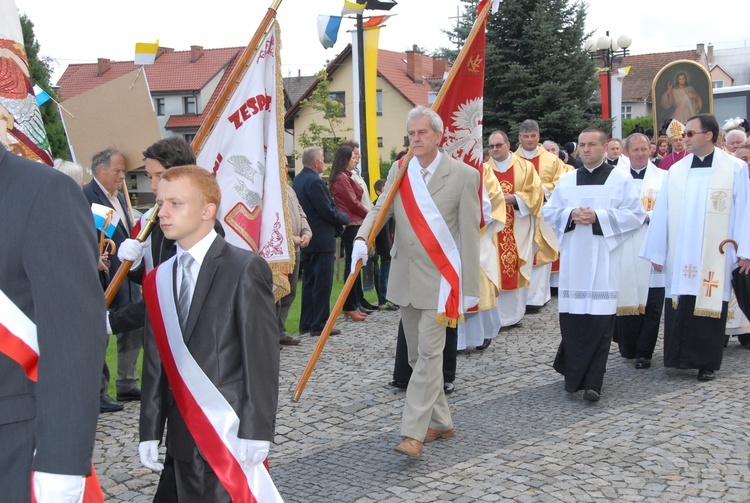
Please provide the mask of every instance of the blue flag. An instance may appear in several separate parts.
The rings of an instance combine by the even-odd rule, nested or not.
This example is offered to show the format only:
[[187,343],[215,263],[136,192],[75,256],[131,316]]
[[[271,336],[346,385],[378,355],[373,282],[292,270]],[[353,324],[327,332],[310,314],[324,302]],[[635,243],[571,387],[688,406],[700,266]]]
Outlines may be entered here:
[[319,39],[324,48],[331,48],[336,42],[342,18],[341,16],[319,15],[318,18],[318,27]]

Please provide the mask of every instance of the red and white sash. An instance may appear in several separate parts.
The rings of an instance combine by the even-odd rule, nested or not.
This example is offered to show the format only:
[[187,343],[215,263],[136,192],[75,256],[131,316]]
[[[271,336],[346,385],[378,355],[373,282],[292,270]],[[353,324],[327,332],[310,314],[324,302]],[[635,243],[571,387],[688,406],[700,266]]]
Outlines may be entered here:
[[[17,362],[23,369],[28,379],[34,382],[38,382],[38,373],[39,349],[36,325],[26,316],[4,292],[0,289],[0,352]],[[90,475],[85,477],[83,503],[98,503],[103,502],[103,494],[92,463]],[[31,502],[35,501],[34,493],[32,485],[31,496]],[[33,471],[31,474],[33,482]]]
[[409,165],[400,187],[401,198],[409,221],[421,243],[441,274],[436,321],[453,328],[462,318],[466,308],[463,304],[463,295],[461,283],[461,267],[460,250],[428,190],[420,171],[418,163],[415,158]]
[[38,376],[38,368],[39,350],[36,326],[0,289],[0,352],[17,362],[23,368],[26,375],[31,381],[37,382]]
[[158,350],[171,388],[181,414],[197,446],[235,503],[256,502],[283,502],[268,472],[261,463],[245,470],[240,460],[240,441],[238,434],[240,421],[238,415],[196,362],[185,344],[179,322],[173,288],[172,270],[176,257],[172,257],[147,276],[144,285],[144,295]]

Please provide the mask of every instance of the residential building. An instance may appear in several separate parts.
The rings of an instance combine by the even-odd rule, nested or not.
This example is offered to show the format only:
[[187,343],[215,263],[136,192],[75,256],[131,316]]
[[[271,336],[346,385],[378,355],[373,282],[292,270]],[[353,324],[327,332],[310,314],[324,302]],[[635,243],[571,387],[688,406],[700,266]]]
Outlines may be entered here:
[[[377,121],[378,159],[370,159],[369,167],[378,166],[380,160],[387,162],[408,144],[405,120],[408,110],[418,105],[430,106],[436,95],[448,69],[444,59],[425,56],[415,48],[411,51],[399,52],[378,50],[377,79]],[[330,96],[344,105],[342,129],[336,132],[336,136],[343,139],[354,139],[354,107],[359,105],[354,103],[352,49],[350,44],[328,64],[326,69],[329,82]],[[293,134],[292,149],[299,154],[303,149],[298,142],[299,136],[314,121],[320,125],[325,122],[321,112],[316,111],[310,106],[303,106],[302,101],[309,97],[319,83],[317,77],[308,88],[287,110],[284,127]],[[294,166],[297,171],[302,168],[298,158]]]

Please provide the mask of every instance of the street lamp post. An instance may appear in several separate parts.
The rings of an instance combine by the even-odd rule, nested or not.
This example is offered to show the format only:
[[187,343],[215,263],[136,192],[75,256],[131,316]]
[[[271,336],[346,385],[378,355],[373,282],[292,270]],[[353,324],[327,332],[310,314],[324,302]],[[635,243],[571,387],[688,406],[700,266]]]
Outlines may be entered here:
[[[602,118],[605,119],[612,117],[611,102],[611,68],[613,64],[619,62],[624,57],[628,55],[628,49],[632,43],[632,39],[627,35],[621,35],[616,41],[609,37],[609,30],[605,35],[600,37],[596,40],[592,38],[587,41],[584,47],[590,54],[591,59],[600,59],[605,67],[601,69],[606,71],[606,75],[604,72],[600,73],[600,90],[602,98]],[[604,102],[606,96],[606,107]]]

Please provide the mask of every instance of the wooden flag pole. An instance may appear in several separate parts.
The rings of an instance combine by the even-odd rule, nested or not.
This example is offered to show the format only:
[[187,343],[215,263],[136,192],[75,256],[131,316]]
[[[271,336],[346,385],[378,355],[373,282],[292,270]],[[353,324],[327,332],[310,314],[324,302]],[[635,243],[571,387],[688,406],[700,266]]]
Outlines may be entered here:
[[224,110],[229,100],[238,86],[245,71],[259,49],[258,45],[260,44],[277,12],[279,6],[283,0],[274,0],[272,5],[268,10],[250,42],[241,55],[230,76],[216,101],[210,110],[206,113],[206,118],[201,125],[191,145],[197,156],[200,152],[206,139],[215,127],[219,117]]
[[[324,347],[341,309],[359,273],[362,263],[358,260],[355,267],[355,271],[348,277],[322,332],[314,350],[292,396],[292,401],[298,402],[301,395]],[[407,170],[409,161],[412,156],[410,149],[392,185],[388,190],[387,196],[374,223],[367,240],[368,249],[373,246],[375,238],[396,193]],[[442,87],[432,106],[433,110],[438,109],[444,100],[459,68],[464,65],[467,57],[466,51],[461,51],[448,77]],[[477,35],[480,29],[485,29],[486,20],[488,16],[491,2],[486,2],[482,11],[478,13],[477,20],[463,47],[470,47],[473,40]]]
[[[292,397],[292,401],[298,402],[327,341],[331,331],[347,297],[357,278],[363,261],[359,259],[355,265],[355,269],[348,277],[330,315],[297,385]],[[378,233],[384,222],[385,218],[405,174],[412,156],[411,149],[405,157],[391,187],[387,188],[388,192],[385,200],[375,220],[368,236],[367,243],[368,249],[372,247]]]
[[[131,261],[123,261],[112,279],[105,292],[105,302],[107,307],[110,305],[121,284],[127,275],[133,262]],[[136,239],[140,242],[145,241],[152,231],[156,224],[156,221],[159,209],[159,205],[155,204],[151,211],[151,214],[145,223]]]

